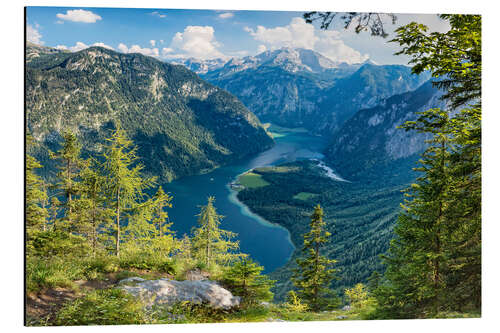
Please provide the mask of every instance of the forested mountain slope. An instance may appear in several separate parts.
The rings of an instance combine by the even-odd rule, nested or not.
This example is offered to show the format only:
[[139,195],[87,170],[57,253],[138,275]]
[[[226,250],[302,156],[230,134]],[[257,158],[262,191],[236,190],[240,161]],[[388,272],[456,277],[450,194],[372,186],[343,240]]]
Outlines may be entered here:
[[[273,141],[257,119],[238,99],[227,92],[204,81],[183,66],[171,65],[140,54],[123,54],[99,47],[93,47],[74,53],[46,52],[27,59],[26,82],[26,105],[28,129],[36,140],[51,148],[60,138],[61,131],[71,129],[80,137],[87,153],[97,152],[107,129],[115,126],[118,120],[139,147],[138,153],[149,173],[160,175],[165,180],[209,170],[244,156],[264,150],[272,145]],[[32,44],[27,46],[27,54],[34,53]],[[38,156],[44,162],[48,156]]]
[[412,75],[410,67],[397,65],[389,65],[379,66],[372,63],[356,64],[336,63],[316,52],[309,50],[284,48],[273,52],[268,51],[257,56],[231,60],[222,67],[206,73],[202,76],[212,83],[227,90],[236,96],[263,121],[267,121],[286,127],[304,127],[313,132],[330,136],[334,131],[338,130],[347,119],[360,109],[374,106],[392,95],[414,90],[429,78],[428,74]]
[[398,176],[398,171],[410,173],[413,162],[417,160],[417,155],[423,152],[426,147],[425,140],[430,137],[415,131],[406,131],[396,128],[408,121],[414,121],[419,117],[418,112],[422,112],[432,108],[445,107],[445,102],[439,99],[443,94],[428,81],[416,90],[390,97],[375,107],[360,110],[345,123],[340,130],[336,132],[325,152],[325,161],[338,171],[344,178],[352,180],[358,180],[363,177],[369,179],[377,177],[381,174],[394,177]]
[[[390,97],[374,108],[360,110],[339,130],[326,150],[325,162],[332,166],[348,182],[342,182],[328,177],[316,161],[304,161],[267,168],[257,168],[253,172],[260,175],[269,185],[257,188],[246,188],[238,193],[238,198],[254,212],[271,222],[284,226],[290,231],[292,240],[298,250],[302,245],[302,235],[307,231],[310,215],[315,205],[320,204],[324,211],[327,231],[332,233],[332,241],[325,246],[324,255],[338,261],[335,266],[338,270],[339,280],[333,282],[333,286],[341,294],[345,288],[366,281],[373,271],[384,272],[379,256],[388,250],[403,197],[402,191],[418,176],[413,170],[420,154],[425,148],[426,136],[396,128],[406,121],[415,120],[418,116],[417,112],[445,105],[440,99],[441,94],[429,81],[414,91]],[[275,290],[278,298],[283,299],[292,286],[291,277],[295,262],[294,258],[270,275],[278,281]],[[292,257],[300,255],[297,249]]]

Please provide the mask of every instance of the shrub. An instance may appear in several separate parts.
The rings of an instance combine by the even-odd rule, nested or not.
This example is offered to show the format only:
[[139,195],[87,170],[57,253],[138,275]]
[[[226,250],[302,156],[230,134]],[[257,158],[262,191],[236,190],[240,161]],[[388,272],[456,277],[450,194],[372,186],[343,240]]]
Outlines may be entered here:
[[45,259],[27,257],[26,266],[26,286],[27,292],[36,292],[46,288],[63,287],[73,287],[73,281],[85,277],[85,267],[79,262],[75,260],[66,260],[56,257]]
[[112,325],[135,324],[141,324],[148,323],[148,318],[143,308],[143,304],[132,296],[119,289],[105,289],[101,290],[96,290],[79,299],[73,301],[65,305],[58,313],[54,324],[63,326],[84,325]]
[[90,252],[90,248],[84,237],[70,234],[63,231],[31,231],[28,236],[27,245],[27,253],[33,256],[48,257],[61,256],[65,256],[69,255],[79,257],[86,257]]

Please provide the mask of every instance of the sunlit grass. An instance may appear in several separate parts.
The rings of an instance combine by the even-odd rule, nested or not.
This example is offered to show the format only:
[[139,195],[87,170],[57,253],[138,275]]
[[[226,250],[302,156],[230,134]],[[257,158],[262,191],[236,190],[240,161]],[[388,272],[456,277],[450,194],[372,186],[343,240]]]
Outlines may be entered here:
[[307,192],[300,192],[293,196],[293,199],[296,199],[306,201],[313,198],[317,196],[318,194]]
[[257,188],[269,185],[271,184],[269,183],[263,179],[261,175],[251,172],[247,172],[239,177],[238,181],[239,183],[240,184],[246,188]]

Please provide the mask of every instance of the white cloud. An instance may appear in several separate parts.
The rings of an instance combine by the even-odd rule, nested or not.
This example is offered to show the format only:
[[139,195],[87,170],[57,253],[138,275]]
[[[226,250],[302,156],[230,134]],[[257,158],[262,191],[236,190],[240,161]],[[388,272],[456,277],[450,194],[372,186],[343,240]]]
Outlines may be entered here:
[[169,49],[173,50],[172,52],[168,52],[168,57],[173,58],[177,57],[184,58],[192,57],[202,59],[211,59],[220,58],[227,59],[229,58],[217,49],[222,45],[215,39],[213,26],[187,26],[183,32],[177,32],[172,39]]
[[26,28],[27,37],[27,41],[37,44],[39,44],[41,45],[45,43],[41,40],[42,36],[40,32],[35,28],[32,25],[28,24]]
[[92,46],[98,46],[112,50],[114,50],[114,48],[101,42],[97,42],[97,43],[92,44]]
[[157,48],[143,48],[138,45],[132,45],[129,49],[125,44],[121,43],[118,46],[118,50],[119,50],[124,53],[138,53],[149,56],[158,57],[159,55],[159,49]]
[[156,41],[154,40],[150,40],[150,43],[152,47],[155,47]]
[[264,45],[262,44],[258,46],[257,52],[260,53],[265,52],[267,49],[268,48]]
[[299,17],[294,17],[288,25],[271,28],[267,28],[263,26],[258,26],[255,30],[248,27],[243,28],[256,40],[262,43],[258,48],[258,52],[262,52],[268,49],[272,50],[284,47],[288,47],[310,49],[318,52],[330,58],[335,61],[351,63],[357,63],[362,62],[368,59],[368,55],[364,55],[348,46],[343,42],[338,31],[330,30],[326,31],[318,30],[312,25],[305,22],[305,20]]
[[93,45],[88,45],[82,42],[78,41],[77,41],[75,45],[70,47],[68,47],[64,45],[58,45],[54,48],[65,50],[68,50],[72,52],[76,52],[93,46],[98,46],[106,48],[112,50],[114,50],[114,48],[101,42],[97,42],[92,44]]
[[165,18],[167,15],[157,12],[159,11],[154,11],[150,13],[152,14],[150,15],[156,16],[160,18]]
[[98,15],[90,11],[79,9],[75,10],[68,10],[67,9],[66,14],[59,13],[55,16],[60,19],[75,22],[90,23],[94,23],[97,21],[103,19]]
[[234,14],[230,12],[226,12],[226,13],[219,14],[218,17],[218,18],[222,19],[226,19],[234,17]]
[[163,48],[162,51],[162,55],[164,55],[164,56],[170,53],[172,53],[175,51],[171,48]]

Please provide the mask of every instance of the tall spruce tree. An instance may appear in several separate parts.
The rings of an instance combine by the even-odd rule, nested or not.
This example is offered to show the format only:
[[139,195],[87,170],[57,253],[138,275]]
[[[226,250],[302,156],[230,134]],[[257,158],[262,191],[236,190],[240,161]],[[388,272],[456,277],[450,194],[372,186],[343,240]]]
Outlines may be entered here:
[[74,199],[78,192],[78,181],[79,172],[85,162],[80,158],[81,146],[75,134],[71,130],[66,130],[63,134],[63,140],[62,147],[55,153],[50,153],[51,158],[55,160],[58,164],[57,182],[54,186],[56,190],[56,194],[62,193],[64,197],[63,208],[64,206],[63,217],[65,228],[69,231],[74,231],[76,228],[75,222],[77,215]]
[[386,273],[387,282],[377,289],[379,310],[383,316],[408,318],[432,316],[444,310],[454,310],[479,309],[481,302],[481,67],[481,17],[476,15],[440,15],[450,22],[451,29],[444,33],[428,33],[424,25],[411,23],[398,29],[396,41],[403,47],[401,54],[410,55],[414,73],[430,70],[434,77],[440,78],[434,84],[445,91],[443,98],[450,102],[447,110],[434,109],[424,112],[416,121],[407,123],[403,128],[432,134],[433,138],[421,161],[421,175],[411,189],[411,199],[405,204],[406,209],[399,219],[389,253],[385,260],[388,265]]
[[26,227],[28,231],[37,229],[39,230],[44,228],[46,224],[48,216],[47,210],[44,206],[43,203],[47,201],[47,194],[45,190],[45,184],[41,177],[34,173],[36,169],[42,168],[42,165],[31,155],[27,152],[34,146],[34,138],[29,134],[27,134],[26,141],[26,164],[25,176],[26,186],[25,190],[26,208]]
[[95,256],[98,249],[100,236],[104,235],[103,231],[108,230],[112,222],[113,210],[106,205],[105,186],[106,179],[101,173],[101,169],[102,165],[94,158],[90,158],[81,172],[81,181],[79,185],[79,191],[81,194],[79,201],[80,206],[78,219],[81,233],[85,234],[90,244],[92,251],[92,255]]
[[298,294],[301,299],[306,302],[309,308],[314,311],[317,311],[327,307],[336,305],[338,300],[329,287],[332,281],[335,277],[335,269],[332,267],[336,260],[329,259],[321,254],[321,249],[327,242],[331,234],[325,230],[326,223],[323,220],[323,211],[320,205],[316,205],[311,216],[310,227],[310,231],[304,235],[304,241],[302,249],[303,256],[296,259],[298,267],[294,272],[292,280],[295,286],[298,290]]
[[269,301],[274,297],[270,290],[274,284],[275,281],[271,280],[265,275],[261,274],[264,268],[260,266],[248,258],[244,258],[241,260],[236,262],[227,269],[223,276],[224,283],[232,292],[235,295],[242,297],[242,305],[245,306],[254,305],[262,301]]
[[118,123],[116,128],[106,140],[107,143],[104,148],[103,156],[104,160],[103,165],[103,169],[106,179],[105,187],[108,200],[110,205],[114,211],[114,217],[115,253],[118,258],[120,255],[121,229],[124,215],[133,213],[134,211],[144,198],[143,190],[151,187],[156,178],[147,178],[142,174],[144,167],[138,160],[136,152],[137,148],[133,144],[133,143]]
[[[446,232],[446,212],[449,206],[448,200],[450,187],[452,183],[449,167],[450,145],[450,139],[448,133],[439,131],[428,141],[430,145],[425,152],[419,162],[421,166],[413,170],[420,172],[421,176],[417,180],[405,193],[406,198],[403,206],[403,211],[394,230],[396,237],[391,242],[390,255],[384,258],[388,264],[386,275],[392,283],[391,293],[398,296],[390,298],[381,302],[384,306],[389,307],[391,312],[399,317],[417,317],[429,312],[436,313],[444,309],[446,303],[444,274],[447,270],[448,257],[446,251],[448,238]],[[428,122],[425,128],[418,127],[421,132],[433,132],[436,128],[443,129],[441,124],[448,121],[448,112],[437,110],[430,110],[423,113],[422,117],[426,117]],[[410,123],[405,126],[409,129],[415,128],[419,123]]]
[[197,259],[203,262],[208,268],[213,264],[220,264],[225,265],[240,256],[239,254],[231,253],[239,248],[239,242],[230,240],[237,235],[232,232],[224,230],[219,227],[223,216],[218,214],[214,205],[215,197],[208,197],[207,205],[202,206],[199,214],[197,215],[199,227],[193,230],[193,234],[192,243],[194,255]]
[[160,237],[171,232],[170,228],[172,224],[168,219],[168,214],[164,208],[171,208],[172,206],[171,202],[172,198],[169,194],[165,193],[162,187],[160,186],[155,194],[152,199],[153,211],[153,223],[157,231],[157,236]]

